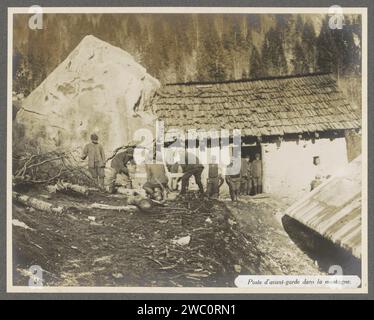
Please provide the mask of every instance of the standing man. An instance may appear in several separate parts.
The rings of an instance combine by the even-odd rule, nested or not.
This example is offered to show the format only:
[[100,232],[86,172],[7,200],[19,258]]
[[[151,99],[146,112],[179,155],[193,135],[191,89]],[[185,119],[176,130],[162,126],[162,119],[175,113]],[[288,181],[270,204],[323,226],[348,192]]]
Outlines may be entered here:
[[254,193],[255,195],[258,194],[262,193],[262,162],[259,153],[256,153],[255,158],[252,163],[251,166],[252,178]]
[[209,198],[217,199],[219,196],[219,190],[222,185],[224,181],[221,174],[220,174],[218,165],[216,162],[216,157],[212,155],[212,161],[209,165],[208,169],[207,190],[207,194]]
[[111,167],[110,174],[108,178],[109,190],[110,193],[113,193],[115,189],[115,185],[116,179],[118,174],[124,174],[129,177],[129,172],[127,166],[127,165],[133,158],[134,149],[132,148],[128,148],[124,151],[120,152],[115,155],[111,162]]
[[[241,176],[240,172],[236,174],[230,174],[226,173],[226,183],[227,183],[229,187],[229,191],[230,195],[232,201],[237,201],[240,192],[241,182]],[[235,164],[234,163],[232,160],[229,166],[230,167],[231,167]]]
[[91,175],[95,180],[101,190],[104,190],[104,180],[105,174],[104,170],[105,166],[105,156],[104,151],[102,145],[98,143],[99,137],[94,133],[90,136],[91,142],[84,146],[83,153],[81,159],[84,160],[88,157],[88,168]]
[[203,165],[199,163],[199,161],[198,157],[189,152],[185,152],[185,163],[181,165],[183,171],[183,175],[178,179],[182,179],[182,183],[180,195],[185,195],[189,185],[189,180],[191,176],[194,176],[196,184],[198,185],[200,193],[202,196],[204,193],[204,189],[202,184],[201,177],[204,167]]

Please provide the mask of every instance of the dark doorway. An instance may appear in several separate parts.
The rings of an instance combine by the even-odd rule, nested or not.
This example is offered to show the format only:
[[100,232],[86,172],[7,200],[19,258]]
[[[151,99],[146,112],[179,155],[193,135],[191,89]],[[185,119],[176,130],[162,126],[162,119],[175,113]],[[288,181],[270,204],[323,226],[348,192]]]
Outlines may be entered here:
[[259,144],[255,144],[257,145],[249,146],[242,146],[241,151],[241,157],[243,158],[247,158],[249,154],[250,157],[250,159],[252,162],[255,158],[256,153],[259,153],[261,157],[261,145]]
[[[241,151],[241,155],[242,159],[247,159],[249,156],[251,164],[256,158],[256,154],[259,154],[262,168],[263,168],[262,154],[261,149],[261,145],[258,143],[248,146],[242,146]],[[261,179],[257,179],[257,180],[252,178],[250,182],[249,181],[250,186],[247,186],[252,190],[248,193],[251,195],[255,195],[263,192],[262,187],[263,189],[263,170],[262,172]]]

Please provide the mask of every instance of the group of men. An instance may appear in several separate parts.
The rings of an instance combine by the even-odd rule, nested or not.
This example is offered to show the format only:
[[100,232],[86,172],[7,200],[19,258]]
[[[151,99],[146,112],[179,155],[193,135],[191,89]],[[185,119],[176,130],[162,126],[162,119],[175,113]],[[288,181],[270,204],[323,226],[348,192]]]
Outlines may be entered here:
[[[251,162],[250,156],[242,159],[239,173],[230,175],[226,171],[223,175],[215,157],[209,165],[208,169],[207,190],[206,195],[211,198],[218,198],[220,188],[225,180],[229,187],[230,196],[232,201],[236,201],[239,195],[244,195],[257,194],[262,192],[262,162],[260,158],[260,154],[256,154],[255,159]],[[193,177],[201,195],[205,195],[202,179],[202,175],[204,167],[200,162],[198,157],[189,152],[184,152],[185,161],[179,161],[173,165],[167,166],[162,163],[145,164],[145,168],[147,180],[143,187],[149,197],[160,202],[165,199],[166,192],[170,189],[169,184],[168,172],[174,173],[178,172],[179,166],[182,170],[182,174],[178,179],[181,183],[180,195],[185,195],[188,189],[190,178]],[[83,150],[82,160],[88,159],[88,165],[90,174],[98,183],[100,189],[104,190],[104,184],[106,159],[102,145],[98,143],[99,137],[95,134],[91,134],[91,142],[86,145]],[[111,160],[111,164],[108,176],[108,185],[106,190],[112,193],[115,191],[115,182],[118,174],[124,174],[129,176],[128,165],[134,161],[134,148],[128,148],[125,150],[117,153]],[[172,184],[172,189],[177,187]]]
[[[229,187],[230,196],[232,201],[238,200],[238,195],[254,195],[262,193],[262,162],[259,153],[256,153],[255,158],[252,162],[250,156],[241,159],[241,163],[240,172],[233,174],[225,174],[226,182]],[[218,173],[218,165],[213,163],[209,165],[208,180],[208,196],[216,199],[219,195],[219,189],[224,180]]]

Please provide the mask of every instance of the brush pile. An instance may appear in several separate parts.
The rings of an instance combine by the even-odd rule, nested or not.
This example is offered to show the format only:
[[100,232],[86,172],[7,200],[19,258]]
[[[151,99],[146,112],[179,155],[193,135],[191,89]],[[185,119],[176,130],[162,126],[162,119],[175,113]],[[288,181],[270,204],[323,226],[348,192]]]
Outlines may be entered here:
[[15,188],[19,187],[21,188],[26,186],[51,184],[60,180],[64,179],[72,183],[91,186],[95,185],[94,181],[90,176],[88,172],[86,163],[79,160],[79,149],[64,151],[54,151],[41,153],[35,150],[16,154],[13,159],[13,185]]

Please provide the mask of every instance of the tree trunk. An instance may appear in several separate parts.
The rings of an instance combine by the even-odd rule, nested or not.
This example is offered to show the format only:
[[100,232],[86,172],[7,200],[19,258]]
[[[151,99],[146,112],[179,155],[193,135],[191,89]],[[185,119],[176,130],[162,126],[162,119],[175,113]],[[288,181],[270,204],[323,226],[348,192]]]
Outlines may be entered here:
[[60,214],[64,212],[65,208],[60,206],[56,206],[42,200],[15,192],[12,193],[13,200],[18,202],[26,206],[32,207],[32,208],[43,211],[52,213],[56,213]]

